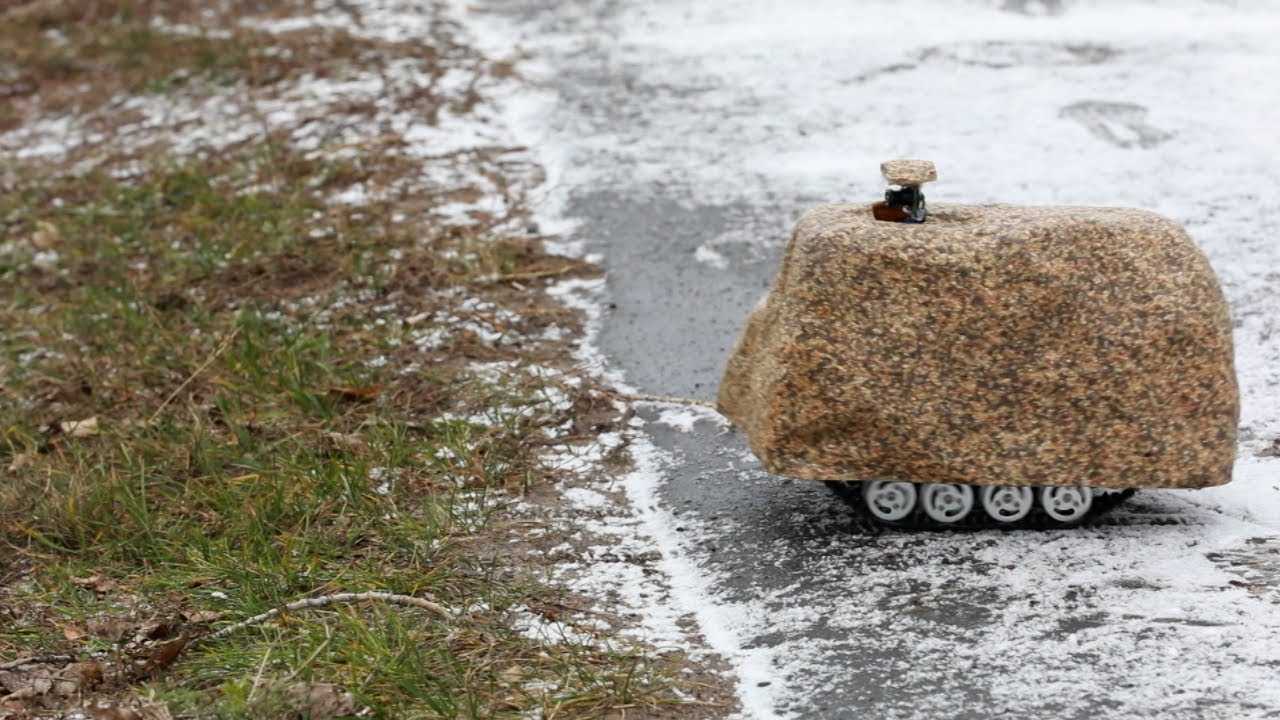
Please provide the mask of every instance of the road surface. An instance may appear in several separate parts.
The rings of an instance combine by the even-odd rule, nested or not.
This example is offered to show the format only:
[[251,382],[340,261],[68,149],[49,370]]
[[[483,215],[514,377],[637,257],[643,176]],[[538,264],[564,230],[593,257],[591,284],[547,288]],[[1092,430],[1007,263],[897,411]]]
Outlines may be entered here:
[[650,423],[647,433],[664,458],[654,500],[675,529],[664,541],[703,578],[697,616],[713,645],[736,667],[746,716],[814,718],[1280,718],[1280,462],[1270,455],[1280,436],[1280,134],[1275,129],[1280,98],[1280,15],[1262,3],[1181,2],[1163,7],[1142,2],[779,3],[745,0],[639,2],[503,0],[471,7],[502,27],[541,71],[530,74],[549,98],[527,122],[552,166],[559,213],[579,221],[571,239],[604,259],[609,304],[597,342],[609,364],[639,391],[713,398],[723,363],[746,313],[768,287],[792,221],[807,207],[822,201],[870,201],[881,192],[878,163],[897,156],[935,160],[940,178],[928,191],[933,201],[1123,205],[1150,208],[1185,224],[1217,269],[1233,307],[1244,408],[1236,484],[1211,491],[1142,493],[1102,526],[1055,532],[869,533],[821,486],[769,476],[760,470],[741,438],[713,421]]

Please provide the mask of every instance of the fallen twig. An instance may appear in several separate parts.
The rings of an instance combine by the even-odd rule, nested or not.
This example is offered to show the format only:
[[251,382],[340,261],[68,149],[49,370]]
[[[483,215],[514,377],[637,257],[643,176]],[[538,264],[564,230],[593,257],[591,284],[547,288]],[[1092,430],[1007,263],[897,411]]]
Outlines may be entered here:
[[314,609],[336,604],[351,604],[367,601],[375,601],[418,608],[427,610],[446,619],[453,619],[453,614],[445,606],[427,599],[405,595],[378,591],[355,593],[340,593],[295,601],[284,606],[270,610],[223,628],[202,638],[202,641],[220,639],[247,627],[253,626],[274,618],[284,613],[307,609]]
[[622,393],[615,391],[606,391],[611,395],[623,400],[640,403],[669,404],[704,407],[716,411],[716,404],[710,401],[693,398],[639,393],[634,394]]
[[63,654],[55,655],[33,656],[18,659],[2,663],[0,663],[0,671],[15,669],[28,665],[58,663],[69,663],[76,660],[76,656]]
[[581,265],[568,265],[561,268],[505,274],[476,279],[472,284],[495,284],[556,277],[580,270],[592,270],[591,266]]

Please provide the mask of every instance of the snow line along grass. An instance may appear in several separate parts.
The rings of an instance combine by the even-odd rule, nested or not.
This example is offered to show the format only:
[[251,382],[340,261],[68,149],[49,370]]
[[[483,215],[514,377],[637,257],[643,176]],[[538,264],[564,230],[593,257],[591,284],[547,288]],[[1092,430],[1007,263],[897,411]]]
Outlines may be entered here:
[[[649,440],[637,418],[626,435],[630,468],[621,479],[626,503],[616,509],[611,530],[604,533],[614,543],[652,548],[661,554],[662,577],[638,579],[650,591],[637,593],[628,599],[633,610],[644,618],[641,622],[642,637],[653,644],[672,644],[700,652],[702,643],[729,666],[738,697],[738,713],[760,719],[775,717],[771,686],[773,662],[768,648],[744,648],[737,626],[743,623],[736,609],[714,601],[713,586],[694,558],[685,554],[675,520],[662,509],[656,493],[664,466],[673,461]],[[523,145],[539,149],[539,160],[546,172],[546,182],[531,202],[543,227],[557,228],[567,239],[580,227],[565,211],[572,187],[565,171],[566,156],[560,143],[543,124],[556,101],[553,92],[544,85],[550,70],[535,59],[526,59],[517,65],[528,84],[506,103],[506,122]],[[551,287],[548,292],[584,316],[584,332],[573,353],[579,367],[590,371],[600,381],[623,395],[636,392],[598,350],[597,338],[607,297],[603,280],[567,280]],[[599,595],[604,589],[623,586],[637,579],[618,575],[610,564],[571,569],[563,575],[565,581],[587,593]],[[509,52],[519,47],[511,30],[500,19],[469,13],[477,35],[476,44],[492,53]],[[709,414],[690,409],[679,415],[669,413],[659,420],[684,427]],[[583,256],[584,240],[563,240],[554,247],[565,254]],[[693,618],[695,625],[692,633],[681,626],[681,618]],[[470,12],[464,4],[456,11]]]

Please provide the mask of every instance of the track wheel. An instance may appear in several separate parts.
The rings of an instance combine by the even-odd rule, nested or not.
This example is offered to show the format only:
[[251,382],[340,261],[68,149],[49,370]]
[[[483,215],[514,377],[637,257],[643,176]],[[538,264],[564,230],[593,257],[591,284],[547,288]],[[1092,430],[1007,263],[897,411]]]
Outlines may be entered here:
[[1040,494],[1041,507],[1047,515],[1054,520],[1064,524],[1076,523],[1085,517],[1093,504],[1093,490],[1088,487],[1062,486],[1041,487]]
[[981,491],[981,503],[988,516],[1000,523],[1013,523],[1023,519],[1030,513],[1034,505],[1034,493],[1031,487],[1005,486],[984,486]]
[[950,524],[958,522],[968,516],[974,506],[975,495],[972,487],[961,484],[924,484],[922,488],[920,500],[924,513],[933,520],[941,524]]
[[864,500],[869,512],[877,519],[888,522],[898,522],[908,517],[915,508],[917,500],[917,491],[915,485],[909,482],[889,480],[876,480],[865,482],[863,490]]

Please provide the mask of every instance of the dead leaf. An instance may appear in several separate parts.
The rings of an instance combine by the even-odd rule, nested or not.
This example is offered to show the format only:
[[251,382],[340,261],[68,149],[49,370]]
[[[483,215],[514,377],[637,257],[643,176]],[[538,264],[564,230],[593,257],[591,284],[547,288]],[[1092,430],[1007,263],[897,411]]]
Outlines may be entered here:
[[325,431],[324,436],[332,445],[334,449],[352,451],[361,451],[365,449],[366,445],[363,439],[359,435]]
[[26,467],[34,463],[37,457],[37,453],[33,452],[25,452],[14,455],[8,467],[8,472],[17,472]]
[[141,709],[143,720],[173,720],[173,717],[165,704],[154,702],[142,702]]
[[29,679],[29,688],[31,696],[46,694],[53,688],[53,680],[48,674],[47,669],[39,674]]
[[94,720],[142,720],[142,715],[137,711],[131,708],[119,706],[103,706],[99,705],[89,709],[89,716]]
[[187,623],[200,624],[214,622],[222,618],[224,614],[218,611],[206,610],[199,610],[195,611],[185,611],[180,614]]
[[66,625],[62,627],[63,634],[65,639],[73,642],[83,639],[87,634],[85,630],[74,625]]
[[0,671],[0,690],[6,695],[16,691],[25,686],[23,682],[24,673],[4,671]]
[[165,704],[154,702],[144,702],[141,707],[143,716],[143,720],[173,720],[173,717]]
[[77,578],[72,578],[72,582],[76,585],[83,588],[90,589],[97,593],[106,593],[114,590],[117,586],[116,580],[95,573],[89,576]]
[[61,244],[62,240],[61,234],[57,226],[48,221],[39,221],[30,239],[31,245],[36,248],[42,250],[46,250]]
[[44,693],[40,691],[34,686],[28,686],[15,691],[0,699],[7,700],[25,700],[37,697]]
[[189,640],[188,636],[184,633],[176,639],[156,646],[147,660],[143,668],[143,676],[149,676],[171,665],[178,657],[188,644]]
[[91,621],[88,625],[88,630],[96,637],[113,642],[120,642],[132,629],[131,623],[119,618],[110,617],[105,619]]
[[53,687],[53,679],[47,666],[40,666],[30,671],[18,673],[4,673],[0,678],[0,686],[9,693],[0,698],[4,700],[23,700],[37,697],[47,694]]
[[174,637],[178,633],[179,623],[168,621],[149,621],[138,627],[135,637],[138,641],[157,640],[167,640]]
[[305,718],[312,720],[328,720],[338,717],[351,715],[356,712],[355,700],[352,694],[344,691],[338,686],[330,683],[298,683],[288,687],[285,693],[285,697],[294,712]]
[[89,437],[98,434],[98,420],[96,416],[77,421],[64,421],[59,424],[59,430],[68,437],[77,438]]
[[22,700],[36,698],[48,695],[65,698],[74,696],[98,685],[103,681],[104,673],[102,666],[94,661],[72,663],[60,669],[38,664],[26,671],[15,673],[0,673],[0,689],[8,693],[0,692],[0,700]]
[[104,679],[104,669],[100,663],[93,661],[86,661],[69,664],[63,671],[63,676],[74,679],[82,690],[98,686]]
[[490,63],[489,71],[492,76],[502,79],[506,79],[515,76],[515,66],[513,62],[505,60],[503,61],[496,61]]
[[75,678],[59,677],[55,677],[52,682],[51,693],[57,697],[70,697],[79,693],[81,689],[79,680]]
[[330,392],[337,395],[343,399],[357,401],[369,401],[377,398],[382,389],[382,385],[373,385],[371,386],[335,386],[330,388]]
[[21,3],[0,14],[7,20],[35,22],[43,26],[47,26],[68,21],[75,17],[75,12],[70,3],[60,2],[56,0],[35,0],[27,3]]
[[93,720],[172,720],[172,716],[166,705],[136,698],[123,705],[118,701],[100,702],[93,706],[85,708],[89,718]]

